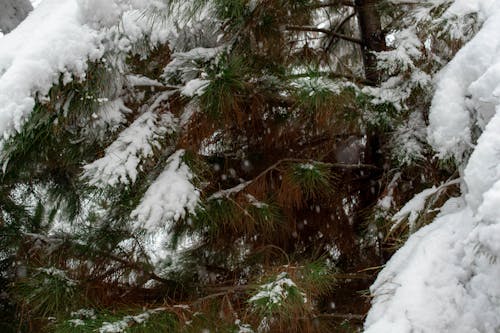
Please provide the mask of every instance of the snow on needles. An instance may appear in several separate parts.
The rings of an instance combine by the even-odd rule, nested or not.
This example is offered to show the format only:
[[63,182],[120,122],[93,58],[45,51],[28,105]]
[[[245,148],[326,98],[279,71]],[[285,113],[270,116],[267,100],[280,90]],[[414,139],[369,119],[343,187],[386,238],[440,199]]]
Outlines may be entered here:
[[175,131],[176,121],[171,113],[167,113],[159,115],[148,110],[137,119],[119,135],[118,139],[113,142],[105,151],[105,156],[84,167],[83,179],[88,179],[89,184],[98,187],[103,188],[107,186],[115,186],[119,184],[134,184],[142,163],[146,158],[154,156],[154,148],[160,148],[160,140],[167,134],[171,134]]
[[[365,323],[365,332],[370,333],[396,332],[401,333],[419,332],[464,333],[474,332],[493,333],[500,330],[500,253],[500,217],[498,206],[500,199],[500,34],[500,1],[478,0],[463,5],[464,11],[476,7],[486,19],[480,31],[456,56],[444,69],[438,79],[437,88],[430,114],[429,140],[442,155],[452,154],[462,159],[467,149],[473,148],[469,160],[464,162],[463,183],[463,196],[447,202],[434,222],[416,232],[386,265],[371,288],[374,299]],[[475,126],[481,134],[475,146],[473,146],[471,130]]]
[[[493,31],[500,31],[499,13],[494,13],[486,22],[475,38],[468,43],[443,70],[439,76],[436,90],[429,116],[430,126],[428,130],[429,141],[441,156],[452,155],[461,160],[465,151],[472,147],[471,130],[473,126],[478,125],[484,129],[484,124],[488,122],[494,111],[492,99],[497,98],[484,85],[492,87],[491,83],[482,78],[497,60],[499,55],[500,39],[493,37]],[[498,5],[489,0],[476,0],[465,6],[462,10],[470,10],[469,6],[483,9],[481,17],[489,13],[488,9]],[[478,106],[477,124],[472,122],[470,110]],[[474,7],[473,3],[483,3]],[[455,8],[460,6],[456,5],[451,9]],[[478,88],[478,84],[483,86]]]
[[86,26],[80,21],[78,1],[45,0],[15,30],[0,39],[0,136],[6,138],[20,130],[26,117],[30,114],[35,104],[34,96],[38,91],[43,97],[58,80],[61,73],[65,73],[65,81],[70,80],[72,75],[84,78],[87,67],[87,61],[99,59],[103,55],[104,49],[101,44],[98,32]]
[[126,46],[149,34],[152,42],[166,41],[167,36],[172,34],[172,27],[168,24],[156,25],[153,29],[148,19],[140,15],[143,10],[151,6],[158,6],[157,2],[145,0],[111,0],[107,1],[89,0],[44,0],[35,9],[16,29],[0,38],[0,138],[7,139],[21,130],[24,123],[31,113],[35,104],[35,96],[44,97],[50,89],[62,76],[63,82],[67,83],[74,79],[84,79],[89,62],[96,61],[103,57],[107,48],[127,51]]
[[185,217],[187,212],[193,213],[199,201],[199,192],[192,183],[193,175],[189,168],[182,159],[184,155],[184,150],[178,150],[169,158],[165,169],[147,190],[139,206],[131,213],[131,217],[136,220],[135,228],[144,229],[151,232],[155,232],[159,228],[164,227],[166,223]]

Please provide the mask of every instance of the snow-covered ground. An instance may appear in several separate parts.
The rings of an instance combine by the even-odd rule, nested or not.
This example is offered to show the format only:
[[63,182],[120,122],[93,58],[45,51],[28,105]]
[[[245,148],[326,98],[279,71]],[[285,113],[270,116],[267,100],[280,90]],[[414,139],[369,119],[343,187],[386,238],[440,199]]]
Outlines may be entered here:
[[[456,56],[443,70],[438,77],[437,88],[430,113],[429,140],[442,156],[454,155],[459,159],[463,159],[462,188],[464,195],[460,198],[450,199],[434,222],[411,236],[407,243],[397,252],[379,275],[371,290],[374,296],[372,308],[369,313],[365,325],[366,333],[403,333],[418,332],[439,333],[499,332],[500,326],[500,208],[500,1],[478,0],[461,3],[464,9],[478,11],[485,21],[480,31]],[[483,132],[474,147],[473,143],[473,126]],[[467,162],[463,153],[473,147],[473,152]]]

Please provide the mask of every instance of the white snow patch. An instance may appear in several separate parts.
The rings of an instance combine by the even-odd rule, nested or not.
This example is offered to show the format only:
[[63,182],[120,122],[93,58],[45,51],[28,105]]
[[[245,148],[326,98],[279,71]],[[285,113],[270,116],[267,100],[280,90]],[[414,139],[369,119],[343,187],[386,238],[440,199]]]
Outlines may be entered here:
[[171,18],[154,25],[143,11],[149,8],[166,6],[160,1],[134,0],[43,0],[14,31],[0,38],[0,138],[7,139],[21,130],[24,123],[31,113],[35,104],[35,96],[44,97],[53,85],[62,77],[65,84],[74,79],[84,80],[89,62],[100,60],[108,49],[116,53],[125,53],[131,51],[134,44],[143,40],[147,36],[152,45],[160,42],[164,43],[176,37],[177,28],[182,29],[182,24],[174,25],[173,22],[178,18],[172,13]]
[[166,113],[159,115],[151,111],[147,111],[138,118],[127,128],[118,137],[105,151],[105,156],[84,167],[83,178],[88,180],[89,184],[101,188],[123,184],[127,185],[135,183],[143,161],[149,157],[153,156],[155,148],[160,148],[160,141],[166,134],[173,133],[176,127],[176,121],[171,113]]
[[205,89],[211,81],[207,80],[199,79],[194,79],[189,81],[188,81],[184,87],[183,88],[181,92],[184,96],[190,97],[202,95]]
[[479,118],[482,123],[487,123],[492,115],[492,108],[491,103],[496,97],[490,93],[497,87],[491,84],[492,77],[494,77],[500,53],[500,38],[493,38],[500,29],[500,13],[498,9],[500,5],[485,1],[482,7],[487,3],[491,3],[487,12],[491,15],[478,33],[465,47],[460,50],[452,61],[442,70],[437,79],[437,86],[429,117],[430,125],[428,131],[428,137],[429,141],[441,156],[454,155],[458,160],[462,160],[464,152],[472,147],[471,128],[475,124],[471,114],[473,107],[479,106]]
[[47,94],[52,85],[58,81],[61,73],[66,73],[65,77],[69,79],[72,76],[84,78],[88,60],[96,60],[102,57],[104,51],[98,32],[83,24],[80,18],[78,2],[73,0],[45,0],[13,31],[0,39],[0,135],[6,138],[20,130],[23,123],[35,105],[34,95],[38,92],[43,96]]
[[162,228],[168,227],[167,223],[178,220],[186,216],[187,213],[193,213],[199,202],[199,191],[192,183],[193,175],[188,166],[181,160],[184,154],[184,150],[179,150],[168,159],[166,168],[158,177],[148,189],[138,207],[131,214],[131,218],[136,219],[135,228],[144,229],[153,233]]
[[[269,283],[259,286],[259,292],[255,295],[250,298],[249,302],[255,304],[263,300],[265,301],[265,307],[268,308],[274,305],[281,305],[287,298],[289,294],[289,290],[292,288],[297,288],[297,285],[291,280],[286,272],[282,272],[277,276],[275,280]],[[305,303],[305,296],[302,292],[302,296]]]

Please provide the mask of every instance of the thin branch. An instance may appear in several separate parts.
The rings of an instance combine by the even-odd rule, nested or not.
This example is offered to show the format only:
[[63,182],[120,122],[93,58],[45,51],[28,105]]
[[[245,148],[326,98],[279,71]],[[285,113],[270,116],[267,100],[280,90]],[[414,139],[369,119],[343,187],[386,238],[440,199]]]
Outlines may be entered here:
[[135,262],[126,260],[114,255],[111,253],[107,253],[103,251],[98,251],[98,254],[100,254],[112,260],[120,263],[124,266],[141,272],[145,274],[148,278],[165,284],[172,284],[174,281],[162,278],[157,275],[153,272],[148,270],[140,263]]
[[[355,11],[349,15],[342,20],[335,29],[334,32],[336,33],[340,33],[340,31],[343,27],[346,24],[354,17],[356,16],[356,11]],[[328,45],[327,44],[326,51],[330,50],[331,47],[336,38],[336,36],[332,35]]]
[[234,285],[236,286],[218,287],[208,287],[208,289],[215,292],[216,293],[210,294],[208,295],[197,299],[192,303],[193,305],[201,303],[204,301],[219,297],[225,296],[229,294],[238,293],[245,293],[255,288],[255,286],[253,285]]
[[379,168],[373,165],[367,164],[355,164],[335,163],[331,163],[316,161],[309,159],[289,158],[285,158],[278,161],[272,165],[267,168],[254,178],[251,180],[242,183],[234,187],[216,192],[209,197],[208,200],[221,199],[219,198],[227,197],[232,194],[241,192],[247,187],[258,180],[266,176],[270,172],[277,169],[280,164],[287,163],[314,163],[323,165],[328,167],[342,169],[348,169],[352,170],[365,169],[378,170]]
[[[127,260],[120,257],[111,253],[99,250],[95,250],[95,254],[105,257],[109,259],[117,262],[121,264],[125,267],[144,273],[148,278],[164,284],[170,284],[174,283],[174,281],[163,278],[157,275],[152,271],[146,269],[142,263]],[[30,233],[24,233],[23,235],[28,238],[33,239],[38,239],[50,246],[51,245],[56,244],[57,246],[61,246],[65,243],[73,244],[73,241],[68,238],[61,238],[52,236],[48,236]]]
[[[329,72],[315,72],[315,75],[316,74],[333,79],[345,79],[366,85],[373,85],[373,82],[362,77],[356,76],[351,74],[345,73],[332,72],[328,71]],[[294,74],[289,76],[289,78],[297,78],[306,77],[310,76],[310,73],[301,73],[297,74]]]
[[322,3],[310,6],[311,8],[315,8],[315,9],[319,8],[332,7],[342,6],[355,7],[355,3],[353,1],[345,0],[341,0],[339,1],[334,1],[327,3]]
[[363,41],[361,39],[353,37],[338,33],[337,32],[326,29],[319,28],[310,26],[286,26],[284,30],[291,31],[313,32],[318,32],[333,36],[337,38],[341,39],[361,45],[363,45]]
[[330,318],[337,319],[356,320],[364,320],[365,316],[357,314],[347,313],[348,314],[336,313],[325,313],[315,316],[315,318]]

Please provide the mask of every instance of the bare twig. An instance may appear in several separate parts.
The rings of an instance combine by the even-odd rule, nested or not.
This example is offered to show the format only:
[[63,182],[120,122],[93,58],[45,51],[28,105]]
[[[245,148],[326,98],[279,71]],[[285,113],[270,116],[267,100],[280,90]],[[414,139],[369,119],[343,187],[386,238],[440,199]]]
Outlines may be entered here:
[[286,25],[285,30],[290,31],[312,32],[318,32],[333,36],[337,38],[341,39],[361,45],[364,43],[361,39],[342,34],[336,32],[331,30],[325,29],[309,26],[287,26]]
[[318,8],[333,7],[342,6],[355,7],[355,3],[353,1],[345,0],[338,0],[336,1],[332,1],[327,3],[323,3],[312,5],[311,8]]
[[[337,33],[341,33],[340,32],[344,25],[348,23],[356,14],[355,10],[354,12],[349,15],[342,20],[337,26],[333,32]],[[326,48],[324,49],[327,51],[330,49],[333,44],[333,42],[338,38],[334,35],[332,35],[330,40]]]

